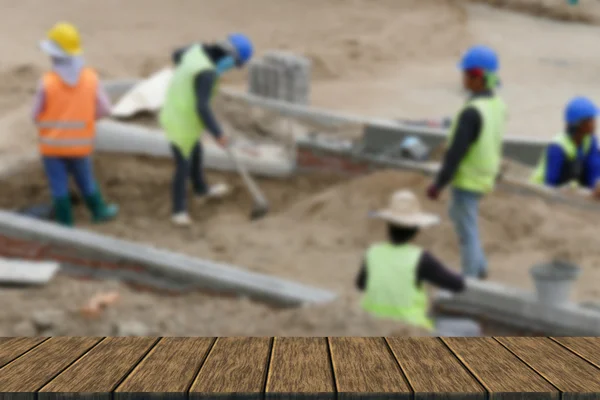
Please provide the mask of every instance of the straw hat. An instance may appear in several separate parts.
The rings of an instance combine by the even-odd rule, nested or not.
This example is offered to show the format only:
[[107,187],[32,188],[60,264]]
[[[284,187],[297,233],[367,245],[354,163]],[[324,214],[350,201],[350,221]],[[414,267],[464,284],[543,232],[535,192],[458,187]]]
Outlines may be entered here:
[[439,223],[441,219],[436,215],[427,213],[423,211],[417,198],[414,193],[408,190],[400,190],[393,193],[387,208],[372,213],[371,217],[384,220],[392,224],[407,227],[428,227]]

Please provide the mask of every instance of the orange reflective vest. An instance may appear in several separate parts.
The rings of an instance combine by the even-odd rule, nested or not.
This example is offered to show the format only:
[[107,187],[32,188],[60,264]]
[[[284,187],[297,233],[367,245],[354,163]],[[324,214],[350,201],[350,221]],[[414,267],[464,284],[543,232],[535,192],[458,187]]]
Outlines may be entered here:
[[96,99],[99,80],[95,71],[90,68],[84,68],[81,72],[79,80],[76,86],[69,86],[63,82],[59,75],[54,72],[46,73],[43,78],[43,86],[45,94],[44,108],[37,121],[39,133],[39,146],[40,152],[43,156],[66,157],[84,157],[90,155],[93,150],[93,145],[95,134]]

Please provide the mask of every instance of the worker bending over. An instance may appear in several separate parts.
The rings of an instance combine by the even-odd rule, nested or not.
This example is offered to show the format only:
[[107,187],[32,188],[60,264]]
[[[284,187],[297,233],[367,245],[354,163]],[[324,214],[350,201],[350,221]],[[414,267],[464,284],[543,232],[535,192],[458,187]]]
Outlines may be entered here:
[[496,94],[494,90],[499,84],[497,74],[499,63],[497,56],[493,50],[484,46],[475,46],[468,50],[458,65],[463,72],[463,86],[470,93],[470,98],[451,124],[449,136],[449,147],[436,180],[427,190],[428,198],[436,200],[445,186],[450,183],[452,187],[452,196],[449,210],[449,214],[454,224],[460,243],[463,272],[466,276],[485,278],[487,274],[487,261],[481,244],[478,223],[479,206],[482,196],[492,191],[500,168],[502,152],[502,137],[505,129],[506,113],[505,103]]
[[118,213],[118,207],[112,204],[106,205],[94,177],[91,156],[94,148],[95,128],[95,120],[110,115],[110,101],[103,89],[96,71],[85,64],[82,54],[80,35],[73,25],[66,23],[58,23],[48,33],[47,38],[40,43],[41,50],[51,58],[52,70],[44,74],[37,90],[33,111],[33,118],[39,130],[39,148],[53,199],[55,219],[61,224],[71,226],[74,222],[69,191],[69,173],[73,177],[96,223],[114,218]]
[[186,184],[188,177],[191,178],[195,195],[200,198],[220,197],[228,193],[229,188],[223,184],[208,187],[203,172],[203,148],[200,140],[202,132],[206,127],[222,147],[226,147],[229,143],[211,109],[210,103],[220,76],[235,67],[242,67],[252,58],[253,46],[249,38],[241,34],[231,34],[226,40],[211,44],[196,44],[177,50],[173,55],[173,60],[176,66],[160,116],[160,122],[167,138],[170,142],[176,166],[172,186],[172,222],[178,225],[189,225],[191,221],[186,206]]
[[533,183],[555,187],[573,183],[588,188],[594,188],[598,175],[597,167],[599,154],[597,141],[594,134],[595,130],[595,120],[599,111],[597,107],[590,99],[583,97],[576,97],[569,102],[564,110],[565,131],[558,134],[548,146],[531,178]]
[[441,288],[456,292],[462,291],[465,286],[464,278],[452,272],[432,255],[411,243],[421,228],[425,228],[439,223],[438,216],[423,212],[415,195],[409,191],[398,191],[392,195],[388,208],[374,213],[373,217],[386,221],[388,225],[388,241],[375,244],[368,249],[356,282],[359,289],[366,291],[361,305],[366,311],[378,317],[399,320],[431,331],[435,326],[428,316],[428,298],[422,283],[428,282]]

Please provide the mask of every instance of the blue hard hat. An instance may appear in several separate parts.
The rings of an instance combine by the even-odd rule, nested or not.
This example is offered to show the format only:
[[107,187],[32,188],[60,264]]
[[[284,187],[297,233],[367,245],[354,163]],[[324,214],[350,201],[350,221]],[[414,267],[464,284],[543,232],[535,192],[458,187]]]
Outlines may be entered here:
[[459,64],[459,68],[464,71],[474,69],[482,69],[488,72],[495,73],[499,67],[499,61],[495,51],[488,47],[482,45],[478,45],[470,48],[463,56]]
[[228,40],[234,48],[236,52],[238,65],[243,65],[247,63],[252,57],[253,53],[253,45],[250,39],[246,35],[238,33],[228,35]]
[[565,109],[565,120],[567,124],[572,125],[576,124],[582,121],[589,118],[595,118],[600,112],[600,111],[593,101],[585,97],[579,96],[570,100]]

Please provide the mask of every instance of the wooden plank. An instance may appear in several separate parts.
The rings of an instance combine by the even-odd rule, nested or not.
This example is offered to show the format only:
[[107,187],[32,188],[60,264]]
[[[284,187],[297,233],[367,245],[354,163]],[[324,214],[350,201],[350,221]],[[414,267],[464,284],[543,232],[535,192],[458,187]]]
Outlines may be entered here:
[[0,367],[2,367],[33,348],[49,338],[37,337],[18,337],[12,338],[4,337],[0,339]]
[[104,340],[41,389],[38,395],[39,400],[47,400],[60,398],[61,394],[78,392],[94,394],[93,399],[111,399],[111,393],[116,387],[147,353],[156,342],[156,338],[113,337]]
[[415,394],[415,399],[429,400],[434,399],[486,399],[486,392],[476,379],[471,375],[439,338],[424,337],[418,338],[404,338],[395,337],[386,339]]
[[570,350],[594,365],[600,369],[600,337],[557,337],[552,339],[566,347]]
[[35,392],[41,388],[63,370],[88,351],[99,342],[102,338],[86,337],[53,337],[0,369],[0,393],[16,393],[29,394],[19,398],[35,398]]
[[213,348],[207,358],[190,390],[189,399],[212,399],[223,396],[247,399],[262,399],[271,348],[272,339],[267,337],[230,337],[228,338],[218,338]]
[[187,392],[215,339],[210,338],[196,338],[168,337],[160,340],[156,345],[114,392],[114,399],[131,399],[140,400],[152,397],[174,399],[187,399]]
[[304,398],[335,399],[335,387],[327,340],[326,338],[283,338],[275,338],[273,348],[266,387],[266,398],[282,399],[287,398]]
[[338,392],[338,398],[365,399],[412,399],[412,392],[397,362],[383,338],[363,337],[365,338],[334,337],[329,339],[334,375]]
[[441,339],[490,393],[490,399],[512,399],[522,395],[529,399],[538,399],[542,400],[559,399],[559,391],[500,344],[492,338],[487,337],[475,338],[459,338],[450,337]]
[[549,339],[544,337],[498,337],[496,339],[546,379],[563,392],[563,400],[571,399],[590,398],[584,394],[596,393],[600,395],[600,369],[585,361],[575,354]]

